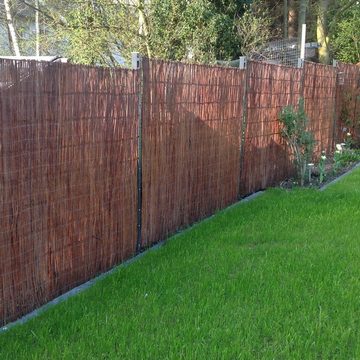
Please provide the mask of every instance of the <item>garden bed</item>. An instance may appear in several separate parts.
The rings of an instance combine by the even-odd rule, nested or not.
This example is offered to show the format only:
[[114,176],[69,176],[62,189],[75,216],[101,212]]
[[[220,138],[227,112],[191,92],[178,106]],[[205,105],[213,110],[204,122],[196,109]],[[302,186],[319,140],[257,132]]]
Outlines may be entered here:
[[[307,168],[307,175],[305,179],[305,187],[314,188],[322,188],[344,174],[348,172],[358,165],[360,161],[360,149],[353,149],[344,147],[343,149],[327,156],[323,153],[322,158],[318,164],[309,164],[312,166]],[[284,181],[280,185],[280,187],[286,189],[292,189],[299,186],[299,181],[293,177]]]

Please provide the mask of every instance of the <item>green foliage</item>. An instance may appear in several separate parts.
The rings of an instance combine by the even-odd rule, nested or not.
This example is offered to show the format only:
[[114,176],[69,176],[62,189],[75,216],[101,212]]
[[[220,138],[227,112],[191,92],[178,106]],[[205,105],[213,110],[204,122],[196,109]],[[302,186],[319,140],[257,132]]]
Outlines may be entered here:
[[344,62],[353,63],[358,63],[360,60],[360,5],[352,7],[348,14],[337,24],[335,31],[333,35],[333,49],[335,58]]
[[360,3],[350,8],[335,25],[332,38],[332,42],[334,54],[335,58],[344,62],[352,63],[356,63],[360,61]]
[[[231,60],[247,54],[271,38],[280,34],[283,27],[283,2],[259,0],[123,0],[47,0],[40,1],[41,47],[41,54],[55,54],[68,56],[73,62],[92,64],[113,65],[118,62],[114,59],[119,56],[129,60],[131,51],[138,51],[145,54],[164,59],[211,63],[215,60]],[[350,0],[329,0],[324,20],[325,40],[332,50],[335,58],[347,62],[359,62],[359,33],[360,5]],[[14,20],[22,55],[34,55],[35,47],[35,33],[33,28],[35,19],[34,1],[12,0]],[[309,41],[316,39],[316,18],[319,13],[319,1],[310,1],[308,5],[307,17]],[[1,54],[9,53],[8,35],[4,26]],[[293,15],[297,17],[300,1],[293,1],[291,7]],[[141,31],[140,12],[142,12],[147,27],[146,31]]]
[[268,12],[265,7],[264,9],[253,6],[251,7],[246,7],[244,14],[236,20],[237,34],[238,34],[241,46],[241,51],[242,55],[247,55],[260,47],[270,40],[271,34],[270,27],[271,29],[271,19]]
[[59,26],[57,23],[55,32],[57,37],[65,42],[65,54],[74,63],[106,65],[115,65],[116,61],[114,57],[119,51],[124,52],[131,36],[135,31],[130,18],[133,14],[129,12],[129,8],[120,4],[115,4],[110,0],[97,0],[96,2],[89,0],[76,0],[70,8],[64,14],[65,24]]
[[[75,63],[113,65],[117,62],[113,59],[115,54],[120,54],[125,60],[129,60],[131,51],[137,51],[152,57],[171,60],[211,63],[218,59],[230,60],[238,57],[241,53],[241,43],[236,31],[235,20],[242,14],[246,1],[221,1],[213,2],[209,0],[164,0],[115,2],[111,0],[76,0],[73,5],[64,8],[62,15],[63,23],[53,22],[53,29],[57,39],[64,39],[65,54]],[[143,18],[144,24],[140,25],[140,13]]]
[[360,95],[354,94],[355,92],[344,89],[341,95],[341,105],[340,118],[341,122],[345,127],[345,133],[351,129],[354,135],[353,137],[350,133],[344,134],[344,138],[342,140],[350,146],[348,147],[360,147],[360,136],[359,138],[360,130],[360,112],[356,110],[360,103]]
[[313,155],[314,143],[314,138],[312,133],[307,130],[308,119],[305,112],[303,99],[300,98],[297,111],[293,106],[288,106],[282,109],[279,116],[279,119],[282,125],[281,134],[289,146],[293,154],[298,177],[302,187],[304,184],[307,165],[311,160]]
[[71,30],[71,35],[66,33],[68,41],[67,48],[67,55],[74,63],[95,64],[105,64],[104,58],[108,53],[108,42],[111,34],[106,31],[107,23],[107,19],[102,7],[96,8],[92,6],[91,2],[84,1],[86,2],[78,2],[78,6],[69,12],[67,18],[67,30]]
[[154,57],[173,60],[186,60],[198,62],[214,62],[217,58],[226,59],[231,59],[237,55],[239,50],[239,41],[234,32],[234,20],[226,14],[218,12],[216,7],[209,0],[196,0],[190,2],[186,0],[154,0],[150,5],[149,21],[150,41],[151,52]]
[[[261,38],[264,42],[267,37],[263,29],[271,24],[268,18],[259,16],[259,8],[266,8],[264,0],[191,0],[122,0],[118,1],[110,0],[49,0],[40,2],[41,42],[41,54],[56,54],[65,56],[75,63],[106,65],[113,66],[117,64],[119,59],[130,61],[130,52],[137,51],[151,57],[173,60],[208,63],[212,63],[216,60],[232,60],[247,52],[250,44],[258,44]],[[32,2],[23,3],[19,0],[14,0],[14,12],[24,7],[22,18],[15,18],[22,54],[34,54],[36,37],[33,28],[35,12]],[[255,33],[257,41],[253,41]],[[251,10],[245,11],[251,5]],[[245,19],[241,22],[243,15]]]
[[334,155],[334,171],[335,173],[348,166],[352,164],[360,161],[360,150],[356,149],[350,149],[345,147],[344,150],[340,151],[336,151]]
[[240,0],[236,1],[232,0],[212,0],[211,2],[216,8],[216,9],[219,13],[223,13],[232,18],[236,18],[240,17],[243,13],[246,6],[251,6],[249,5],[259,0]]

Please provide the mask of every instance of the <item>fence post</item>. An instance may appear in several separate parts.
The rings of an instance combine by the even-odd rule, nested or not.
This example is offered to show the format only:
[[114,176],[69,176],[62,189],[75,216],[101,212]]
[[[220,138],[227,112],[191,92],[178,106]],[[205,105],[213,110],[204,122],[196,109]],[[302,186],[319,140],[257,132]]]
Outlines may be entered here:
[[247,116],[247,104],[248,86],[249,74],[248,65],[248,61],[246,57],[240,57],[239,68],[240,69],[245,71],[245,78],[243,91],[242,108],[241,130],[240,145],[240,164],[239,181],[238,198],[240,199],[242,194],[241,193],[242,182],[241,181],[243,172],[244,162],[244,154],[246,138]]
[[333,66],[335,69],[335,88],[333,112],[333,132],[332,147],[333,151],[335,149],[336,139],[337,138],[336,134],[337,126],[336,127],[337,121],[337,111],[338,91],[338,62],[337,60],[333,60]]
[[298,61],[297,68],[302,69],[301,84],[300,95],[304,102],[305,103],[304,95],[305,81],[305,63],[304,59],[300,58],[298,58]]
[[139,74],[138,85],[139,85],[138,92],[138,121],[137,144],[138,153],[137,166],[137,232],[136,251],[137,255],[141,250],[142,244],[142,117],[143,95],[144,79],[142,57],[138,52],[132,52],[132,67],[134,70],[138,70]]

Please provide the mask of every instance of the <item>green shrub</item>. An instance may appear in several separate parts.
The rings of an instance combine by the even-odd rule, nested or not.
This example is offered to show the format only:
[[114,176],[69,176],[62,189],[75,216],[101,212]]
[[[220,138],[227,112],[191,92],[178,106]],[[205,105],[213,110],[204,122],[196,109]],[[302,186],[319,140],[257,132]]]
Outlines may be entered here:
[[305,112],[303,99],[300,99],[299,101],[297,110],[291,105],[282,109],[279,116],[280,123],[282,124],[281,134],[284,139],[290,148],[294,157],[294,164],[296,168],[299,181],[301,186],[304,186],[307,165],[312,159],[315,141],[312,133],[307,130],[308,118]]
[[346,148],[342,151],[336,151],[334,155],[334,172],[336,172],[349,165],[360,161],[360,150],[356,149],[348,149]]

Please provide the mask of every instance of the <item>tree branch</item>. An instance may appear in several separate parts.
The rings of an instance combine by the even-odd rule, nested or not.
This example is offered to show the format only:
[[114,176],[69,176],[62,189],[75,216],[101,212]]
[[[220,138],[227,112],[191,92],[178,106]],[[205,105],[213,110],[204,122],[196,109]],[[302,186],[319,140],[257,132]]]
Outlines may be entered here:
[[66,21],[64,19],[60,19],[58,20],[53,16],[39,7],[37,7],[31,4],[24,0],[18,0],[22,3],[33,10],[40,13],[44,16],[50,20],[51,20],[60,25],[65,26],[67,25]]

